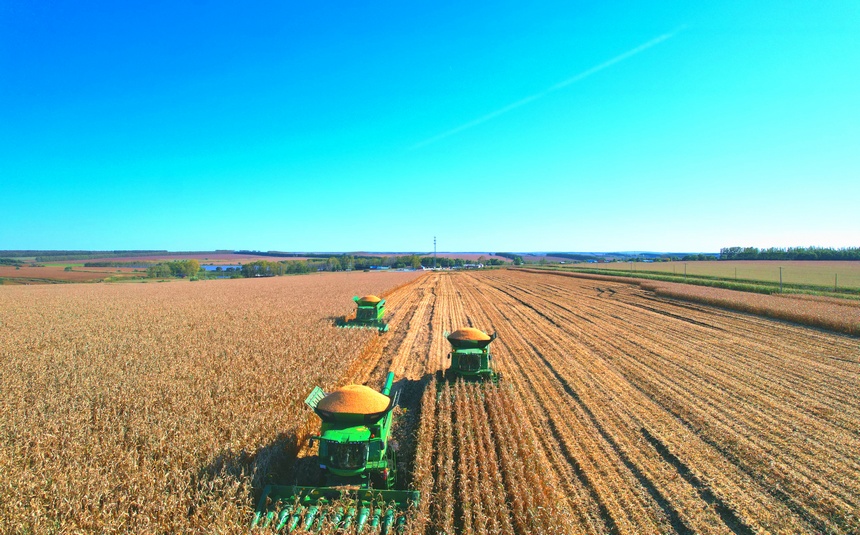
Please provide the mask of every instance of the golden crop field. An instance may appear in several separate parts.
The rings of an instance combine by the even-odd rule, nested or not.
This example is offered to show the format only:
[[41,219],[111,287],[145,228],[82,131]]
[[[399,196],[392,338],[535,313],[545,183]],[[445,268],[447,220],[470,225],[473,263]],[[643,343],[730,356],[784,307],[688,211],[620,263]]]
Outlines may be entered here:
[[[860,346],[856,337],[662,295],[630,283],[503,270],[478,272],[413,274],[353,274],[216,281],[188,284],[0,288],[0,532],[135,532],[246,533],[257,493],[267,481],[292,483],[297,466],[314,458],[304,439],[320,422],[300,404],[311,388],[358,382],[377,388],[391,369],[402,396],[395,432],[407,484],[422,492],[405,533],[619,533],[725,533],[860,533]],[[504,377],[499,385],[437,384],[438,371],[447,368],[449,346],[442,333],[465,326],[499,333],[490,349]],[[332,329],[333,317],[351,312],[351,295],[388,290],[390,333]]]
[[352,295],[386,290],[414,279],[416,273],[353,273],[139,285],[8,286],[0,288],[0,533],[245,533],[253,511],[253,491],[288,468],[299,442],[304,442],[309,418],[302,402],[312,386],[334,387],[349,371],[375,332],[332,328],[333,319],[353,311]]
[[780,266],[782,270],[783,283],[813,285],[831,288],[835,286],[839,288],[860,289],[860,262],[850,261],[776,261],[739,260],[735,261],[710,261],[635,263],[618,262],[603,264],[590,264],[581,266],[628,273],[643,271],[682,275],[686,272],[690,276],[704,276],[753,281],[761,281],[775,283],[780,282]]

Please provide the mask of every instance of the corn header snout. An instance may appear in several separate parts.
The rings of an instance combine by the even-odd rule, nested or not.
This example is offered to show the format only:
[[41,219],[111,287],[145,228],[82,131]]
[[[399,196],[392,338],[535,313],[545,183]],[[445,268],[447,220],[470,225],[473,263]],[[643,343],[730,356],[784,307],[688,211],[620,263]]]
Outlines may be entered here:
[[311,444],[317,443],[322,487],[307,487],[283,485],[269,485],[263,491],[252,525],[268,526],[275,522],[276,529],[290,532],[300,526],[306,529],[321,529],[324,525],[345,530],[355,527],[360,532],[367,526],[388,533],[391,528],[405,526],[407,510],[419,501],[419,492],[396,490],[397,478],[396,453],[389,442],[394,409],[398,396],[390,397],[394,374],[390,372],[380,393],[361,385],[349,385],[327,394],[316,386],[304,402],[322,419],[319,435],[311,437]]

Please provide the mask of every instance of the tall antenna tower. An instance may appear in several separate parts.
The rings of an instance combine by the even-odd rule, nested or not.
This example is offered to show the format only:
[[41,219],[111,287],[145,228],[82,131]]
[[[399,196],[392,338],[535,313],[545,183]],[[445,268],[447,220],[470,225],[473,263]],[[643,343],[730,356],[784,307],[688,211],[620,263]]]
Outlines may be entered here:
[[434,252],[433,269],[436,270],[436,238],[434,235]]

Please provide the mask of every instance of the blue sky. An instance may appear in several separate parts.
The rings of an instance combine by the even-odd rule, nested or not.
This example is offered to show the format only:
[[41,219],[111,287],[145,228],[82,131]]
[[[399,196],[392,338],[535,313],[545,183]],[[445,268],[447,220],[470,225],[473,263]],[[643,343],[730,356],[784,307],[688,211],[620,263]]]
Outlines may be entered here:
[[856,1],[800,2],[330,2],[326,3],[146,2],[13,2],[0,5],[0,249],[248,249],[302,251],[429,251],[436,235],[440,251],[716,251],[723,246],[860,246],[860,5]]

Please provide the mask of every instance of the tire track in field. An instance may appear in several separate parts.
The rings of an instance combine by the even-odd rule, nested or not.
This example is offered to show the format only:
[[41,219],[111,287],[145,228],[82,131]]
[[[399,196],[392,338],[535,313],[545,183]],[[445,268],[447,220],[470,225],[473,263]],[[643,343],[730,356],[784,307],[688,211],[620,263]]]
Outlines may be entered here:
[[416,381],[422,378],[427,359],[427,349],[430,337],[429,318],[433,310],[436,297],[432,290],[438,283],[438,277],[431,275],[428,279],[428,284],[422,287],[418,302],[413,313],[406,324],[399,325],[398,330],[404,333],[398,344],[386,348],[385,354],[390,356],[389,359],[383,359],[389,362],[388,370],[393,371],[397,378]]

